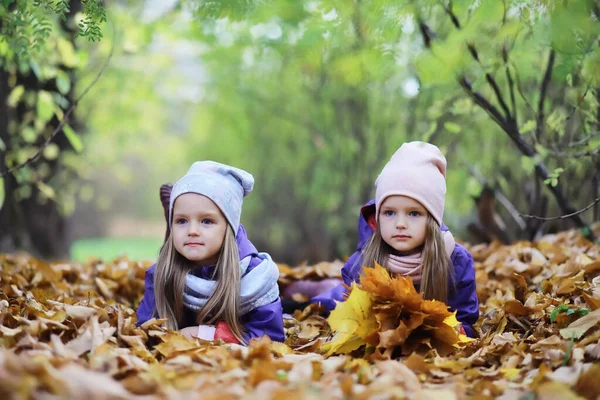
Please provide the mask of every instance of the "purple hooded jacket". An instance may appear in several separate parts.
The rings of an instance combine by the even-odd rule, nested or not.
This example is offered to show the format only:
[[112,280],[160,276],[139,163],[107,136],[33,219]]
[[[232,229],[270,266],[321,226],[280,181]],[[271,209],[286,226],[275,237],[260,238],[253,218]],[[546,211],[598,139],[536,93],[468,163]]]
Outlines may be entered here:
[[[462,246],[457,243],[451,256],[451,262],[453,266],[453,283],[449,282],[450,293],[447,304],[452,311],[457,311],[457,318],[464,328],[468,336],[474,337],[475,333],[472,327],[479,317],[479,305],[476,290],[474,262],[470,253]],[[375,212],[375,203],[372,199],[361,210],[358,227],[358,243],[356,252],[348,259],[342,269],[342,276],[345,284],[349,286],[354,282],[359,282],[361,273],[361,251],[373,233],[373,229],[367,223],[367,217]],[[337,301],[344,301],[346,290],[343,285],[339,285],[310,299],[314,303],[320,303],[329,311],[334,309]],[[442,223],[441,230],[448,231],[447,227]]]
[[[244,340],[248,341],[251,339],[267,335],[274,341],[283,342],[285,339],[283,321],[281,300],[279,299],[271,303],[257,308],[242,316],[241,321],[245,328]],[[138,324],[141,324],[155,316],[155,311],[154,274],[156,267],[156,263],[146,271],[145,280],[145,293],[137,312]],[[258,252],[254,245],[249,241],[244,227],[240,224],[237,235],[236,240],[239,250],[240,259],[250,256],[252,256],[247,272],[249,272],[260,264],[261,259],[257,257]],[[191,273],[203,279],[211,279],[214,267],[208,266],[195,268]],[[181,328],[197,325],[195,312],[184,307],[184,322]]]

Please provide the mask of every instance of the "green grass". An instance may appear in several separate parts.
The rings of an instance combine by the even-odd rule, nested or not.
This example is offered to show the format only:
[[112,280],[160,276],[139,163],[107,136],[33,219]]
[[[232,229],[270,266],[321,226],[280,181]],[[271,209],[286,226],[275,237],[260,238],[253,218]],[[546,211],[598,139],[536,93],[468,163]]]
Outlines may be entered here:
[[70,258],[75,261],[83,263],[88,261],[88,257],[93,257],[108,261],[120,256],[125,255],[131,260],[142,261],[147,260],[154,261],[158,258],[158,253],[163,240],[154,238],[134,237],[127,237],[123,238],[119,237],[105,237],[103,238],[91,238],[78,240],[73,243],[70,250]]

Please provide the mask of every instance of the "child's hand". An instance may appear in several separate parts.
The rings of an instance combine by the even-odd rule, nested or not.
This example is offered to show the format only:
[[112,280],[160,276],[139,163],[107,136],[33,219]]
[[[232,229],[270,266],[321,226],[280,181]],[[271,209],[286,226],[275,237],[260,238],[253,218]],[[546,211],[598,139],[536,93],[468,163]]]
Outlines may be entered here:
[[211,325],[201,325],[197,326],[193,326],[184,328],[179,331],[188,338],[192,339],[197,338],[205,340],[214,340],[215,327]]
[[192,339],[196,338],[196,335],[198,331],[198,328],[195,326],[190,326],[192,327],[187,327],[180,330],[181,333],[186,337],[190,339]]

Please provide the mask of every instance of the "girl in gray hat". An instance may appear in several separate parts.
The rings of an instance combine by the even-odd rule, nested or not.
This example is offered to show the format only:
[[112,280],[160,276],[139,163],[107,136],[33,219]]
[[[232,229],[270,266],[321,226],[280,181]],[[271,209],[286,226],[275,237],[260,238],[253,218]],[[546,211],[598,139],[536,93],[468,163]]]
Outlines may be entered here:
[[279,273],[276,265],[267,253],[259,253],[248,239],[240,221],[243,198],[252,191],[254,180],[252,175],[240,169],[211,161],[195,162],[185,175],[174,184],[169,200],[169,215],[170,233],[160,253],[158,262],[147,270],[145,295],[138,310],[138,323],[142,323],[153,317],[166,318],[168,328],[179,329],[186,335],[207,340],[221,339],[228,342],[247,344],[251,338],[267,335],[274,341],[284,341],[284,333],[281,304],[277,282]]

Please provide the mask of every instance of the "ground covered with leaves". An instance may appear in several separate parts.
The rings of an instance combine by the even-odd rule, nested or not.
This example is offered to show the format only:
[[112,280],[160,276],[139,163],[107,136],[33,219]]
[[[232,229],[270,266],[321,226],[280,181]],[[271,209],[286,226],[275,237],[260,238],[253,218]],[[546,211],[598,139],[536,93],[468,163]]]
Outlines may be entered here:
[[[352,288],[349,299],[326,319],[314,305],[286,320],[286,343],[274,343],[265,338],[251,342],[249,347],[188,339],[161,326],[161,321],[152,320],[136,328],[135,309],[144,291],[144,272],[150,265],[121,259],[108,263],[95,261],[84,264],[51,264],[23,255],[0,255],[0,399],[50,399],[67,398],[110,399],[269,398],[290,400],[295,398],[494,399],[599,399],[600,391],[600,245],[589,242],[574,230],[544,237],[537,243],[519,242],[507,247],[499,244],[469,246],[476,262],[481,317],[476,326],[479,338],[470,342],[458,332],[454,315],[438,302],[424,301],[407,279],[390,277],[383,268],[371,269],[361,284]],[[295,268],[281,265],[281,287],[302,279],[320,280],[339,276],[340,262]]]

